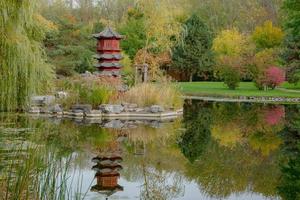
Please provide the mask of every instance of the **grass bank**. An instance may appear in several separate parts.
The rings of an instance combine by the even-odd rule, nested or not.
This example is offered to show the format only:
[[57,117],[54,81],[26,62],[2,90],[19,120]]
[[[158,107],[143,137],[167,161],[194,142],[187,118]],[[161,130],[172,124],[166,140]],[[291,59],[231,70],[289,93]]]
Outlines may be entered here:
[[186,95],[201,96],[224,97],[236,97],[243,96],[250,97],[248,96],[263,97],[289,97],[300,98],[300,85],[293,85],[288,83],[284,83],[281,87],[273,90],[263,91],[256,88],[252,82],[241,82],[239,87],[235,90],[229,90],[223,82],[179,82],[178,85],[182,92]]

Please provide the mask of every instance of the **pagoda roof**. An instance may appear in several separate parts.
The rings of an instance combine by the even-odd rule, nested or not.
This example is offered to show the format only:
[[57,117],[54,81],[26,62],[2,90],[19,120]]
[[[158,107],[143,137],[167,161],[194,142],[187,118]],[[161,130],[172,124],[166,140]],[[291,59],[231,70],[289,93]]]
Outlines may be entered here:
[[97,67],[102,67],[106,68],[107,66],[107,68],[114,67],[119,68],[123,66],[119,63],[108,62],[104,62],[102,63],[98,63],[94,66]]
[[121,54],[97,54],[93,56],[95,59],[118,59],[118,60],[123,58]]
[[95,185],[91,187],[91,191],[100,193],[101,194],[105,195],[110,196],[115,193],[119,191],[123,191],[124,190],[122,186],[118,185],[117,185],[113,187],[104,187],[99,185]]
[[110,28],[111,27],[106,27],[102,32],[95,34],[93,34],[93,37],[98,39],[103,38],[114,38],[121,39],[124,37]]

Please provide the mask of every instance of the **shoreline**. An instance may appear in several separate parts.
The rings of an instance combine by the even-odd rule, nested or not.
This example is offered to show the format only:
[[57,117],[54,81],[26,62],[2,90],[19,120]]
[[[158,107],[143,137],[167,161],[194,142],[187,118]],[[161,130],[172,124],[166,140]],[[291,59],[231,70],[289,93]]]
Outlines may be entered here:
[[163,120],[174,119],[180,117],[183,113],[183,109],[177,109],[179,110],[171,111],[166,111],[158,113],[149,113],[143,112],[145,113],[137,112],[133,112],[111,113],[99,113],[95,114],[82,112],[77,113],[79,112],[66,111],[54,113],[39,113],[25,112],[28,114],[32,116],[39,117],[46,117],[67,118],[82,119],[107,120],[111,119],[128,120]]
[[192,95],[183,95],[182,98],[187,99],[208,101],[223,102],[240,102],[259,103],[273,103],[292,104],[300,104],[300,98],[294,97],[274,97],[254,96],[236,96],[232,97],[224,96],[218,96]]

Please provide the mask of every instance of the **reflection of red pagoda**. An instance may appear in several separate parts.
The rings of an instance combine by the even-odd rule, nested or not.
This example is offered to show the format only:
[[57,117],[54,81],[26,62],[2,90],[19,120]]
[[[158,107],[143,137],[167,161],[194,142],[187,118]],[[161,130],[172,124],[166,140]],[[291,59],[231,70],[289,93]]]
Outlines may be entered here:
[[98,71],[101,75],[118,76],[120,75],[120,71],[121,65],[119,62],[122,58],[120,46],[120,41],[122,38],[122,36],[114,31],[109,27],[97,34],[92,35],[98,40],[97,45],[97,55],[95,55],[95,58],[99,61],[96,65]]
[[120,163],[122,160],[121,156],[117,154],[109,153],[110,154],[106,154],[98,156],[91,160],[97,164],[92,168],[96,171],[97,184],[92,187],[91,190],[94,191],[98,192],[107,196],[110,196],[116,192],[121,191],[123,191],[123,187],[119,185],[118,184],[118,180],[120,176],[119,171],[122,170],[122,165],[121,167]]

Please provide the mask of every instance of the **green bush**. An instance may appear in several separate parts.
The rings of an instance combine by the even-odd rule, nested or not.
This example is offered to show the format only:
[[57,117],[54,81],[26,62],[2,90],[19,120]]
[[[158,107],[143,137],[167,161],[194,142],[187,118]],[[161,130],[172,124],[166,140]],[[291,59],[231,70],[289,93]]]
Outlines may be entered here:
[[222,74],[223,80],[224,78],[224,82],[228,87],[229,89],[233,89],[233,90],[237,88],[239,86],[240,80],[240,73],[236,70],[234,68],[228,67],[227,68],[223,70]]
[[108,103],[110,98],[112,95],[113,94],[112,90],[104,86],[95,86],[90,89],[85,90],[86,92],[85,96],[81,96],[83,97],[79,99],[83,102],[81,103],[86,103],[90,104],[94,107],[96,107],[101,104]]
[[103,85],[94,80],[81,80],[63,79],[65,80],[58,81],[57,84],[57,89],[60,90],[66,91],[68,94],[67,98],[61,99],[59,103],[62,104],[63,107],[67,108],[71,108],[72,105],[80,103],[81,104],[91,104],[95,109],[98,105],[102,104],[110,102],[109,101],[115,93],[115,89],[106,85]]

